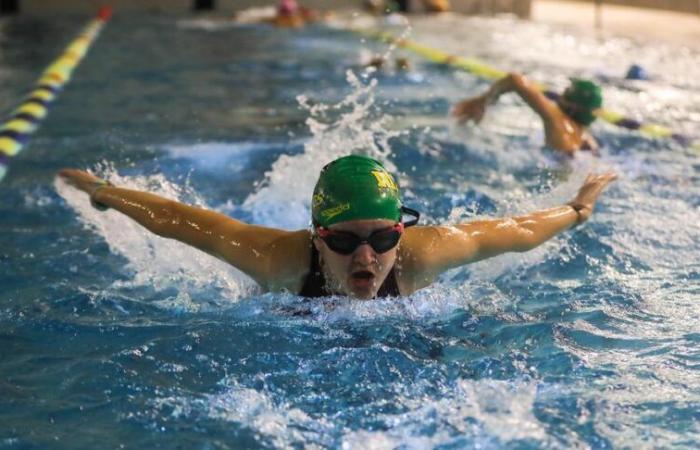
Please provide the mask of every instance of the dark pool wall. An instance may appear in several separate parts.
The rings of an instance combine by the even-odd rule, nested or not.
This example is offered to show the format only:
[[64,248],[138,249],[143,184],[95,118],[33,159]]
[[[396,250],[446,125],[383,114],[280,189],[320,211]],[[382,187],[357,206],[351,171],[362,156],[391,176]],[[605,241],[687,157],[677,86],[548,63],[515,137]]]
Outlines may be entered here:
[[19,11],[19,0],[0,0],[0,14],[17,14]]
[[637,7],[660,9],[665,10],[699,14],[700,16],[700,1],[696,0],[573,0],[584,3],[602,3],[603,5],[608,4]]

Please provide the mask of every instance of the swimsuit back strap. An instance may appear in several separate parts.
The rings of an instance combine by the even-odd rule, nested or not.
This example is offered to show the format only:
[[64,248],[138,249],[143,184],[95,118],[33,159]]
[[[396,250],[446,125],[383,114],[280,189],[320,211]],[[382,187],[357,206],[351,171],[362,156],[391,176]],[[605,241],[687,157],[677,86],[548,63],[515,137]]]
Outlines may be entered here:
[[315,245],[311,244],[311,262],[310,269],[299,295],[305,297],[318,297],[327,296],[325,288],[325,278],[321,269],[319,259],[319,255]]

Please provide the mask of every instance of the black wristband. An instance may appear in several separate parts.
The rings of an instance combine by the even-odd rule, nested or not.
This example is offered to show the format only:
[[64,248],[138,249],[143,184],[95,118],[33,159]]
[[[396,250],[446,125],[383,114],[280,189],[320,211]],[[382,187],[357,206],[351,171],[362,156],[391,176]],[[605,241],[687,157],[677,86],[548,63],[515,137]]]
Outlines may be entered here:
[[99,202],[95,199],[95,195],[103,188],[113,186],[113,184],[108,181],[104,180],[99,180],[101,181],[95,182],[95,187],[91,191],[89,195],[90,202],[93,207],[101,211],[105,211],[110,208],[104,204]]
[[584,205],[579,203],[572,203],[574,202],[566,204],[569,206],[575,211],[577,215],[577,219],[575,225],[574,223],[573,227],[580,225],[584,220],[582,219],[581,210],[588,207]]

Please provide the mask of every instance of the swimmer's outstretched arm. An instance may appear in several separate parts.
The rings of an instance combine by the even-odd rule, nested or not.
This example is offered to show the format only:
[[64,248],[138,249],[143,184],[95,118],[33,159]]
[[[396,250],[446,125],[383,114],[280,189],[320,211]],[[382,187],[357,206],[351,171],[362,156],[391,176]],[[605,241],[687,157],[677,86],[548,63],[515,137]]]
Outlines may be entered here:
[[157,235],[183,242],[226,261],[250,276],[266,290],[297,289],[309,265],[309,261],[300,261],[305,257],[310,259],[310,239],[308,230],[292,232],[266,227],[250,225],[219,213],[187,205],[149,193],[112,186],[85,171],[66,169],[59,171],[60,176],[70,184],[89,194],[92,202],[99,207],[111,208],[126,215]]
[[406,271],[401,280],[413,280],[414,286],[404,286],[403,292],[411,292],[426,286],[433,282],[437,276],[446,270],[508,252],[525,252],[538,246],[561,232],[586,221],[592,213],[596,200],[605,187],[617,177],[613,172],[597,175],[589,175],[573,200],[564,206],[539,211],[521,216],[489,220],[483,220],[452,226],[438,226],[416,227],[407,229],[401,243],[401,268]]
[[515,73],[511,73],[493,84],[485,94],[458,102],[452,109],[452,115],[462,123],[473,120],[477,123],[481,121],[489,104],[493,103],[503,94],[509,92],[515,92],[545,121],[545,125],[551,124],[555,121],[559,121],[563,118],[563,114],[559,109],[556,104],[547,98],[538,87],[529,81],[525,76]]

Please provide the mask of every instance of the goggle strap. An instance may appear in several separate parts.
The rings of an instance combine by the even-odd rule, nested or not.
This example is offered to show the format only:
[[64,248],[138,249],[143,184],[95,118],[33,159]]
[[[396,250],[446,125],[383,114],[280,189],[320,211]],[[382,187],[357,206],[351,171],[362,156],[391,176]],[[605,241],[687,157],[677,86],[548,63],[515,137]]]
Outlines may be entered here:
[[420,218],[420,213],[417,211],[413,209],[403,206],[401,206],[400,211],[403,214],[401,215],[406,214],[414,217],[415,218],[405,222],[402,222],[405,228],[413,226],[417,224]]

